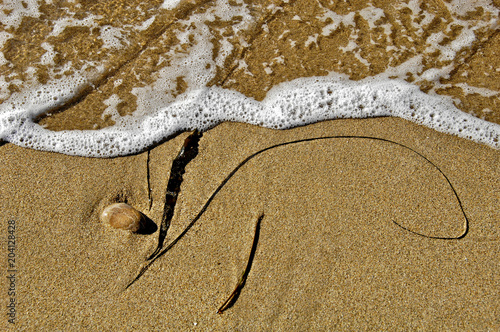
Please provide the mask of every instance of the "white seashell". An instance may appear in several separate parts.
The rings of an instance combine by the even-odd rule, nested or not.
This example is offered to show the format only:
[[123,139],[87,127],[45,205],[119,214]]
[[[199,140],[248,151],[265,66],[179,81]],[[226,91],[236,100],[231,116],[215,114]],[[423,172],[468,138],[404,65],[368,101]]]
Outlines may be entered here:
[[115,203],[106,207],[101,214],[100,218],[102,222],[109,224],[112,227],[117,229],[128,230],[132,232],[138,232],[143,226],[143,215],[133,207],[125,203]]

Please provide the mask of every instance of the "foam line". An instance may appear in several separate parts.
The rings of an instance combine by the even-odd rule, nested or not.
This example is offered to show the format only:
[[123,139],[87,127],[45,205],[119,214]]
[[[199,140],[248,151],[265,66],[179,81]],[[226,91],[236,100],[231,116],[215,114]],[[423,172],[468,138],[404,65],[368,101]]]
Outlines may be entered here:
[[2,104],[0,114],[0,138],[24,147],[73,155],[92,157],[114,157],[137,153],[178,132],[197,129],[204,131],[224,121],[244,122],[269,128],[286,129],[326,120],[342,118],[362,118],[386,116],[397,116],[442,132],[455,135],[485,144],[496,149],[500,148],[500,125],[484,121],[458,110],[449,100],[421,92],[417,86],[399,80],[369,79],[357,81],[336,78],[317,77],[299,79],[274,87],[261,103],[237,92],[215,87],[200,89],[183,96],[182,101],[172,103],[153,114],[139,118],[130,116],[112,127],[94,131],[50,131],[33,122],[33,117],[70,98],[60,95],[66,90],[45,88],[43,102],[38,104],[41,109],[32,106],[24,109],[22,105]]

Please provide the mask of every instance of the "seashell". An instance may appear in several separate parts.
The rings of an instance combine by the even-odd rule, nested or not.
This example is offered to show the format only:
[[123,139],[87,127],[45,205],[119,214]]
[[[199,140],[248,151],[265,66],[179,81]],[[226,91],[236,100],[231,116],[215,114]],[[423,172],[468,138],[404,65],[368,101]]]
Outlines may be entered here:
[[108,224],[112,227],[117,229],[128,230],[132,232],[137,232],[144,227],[143,220],[143,215],[133,207],[125,203],[115,203],[106,207],[101,214],[100,218],[103,222]]

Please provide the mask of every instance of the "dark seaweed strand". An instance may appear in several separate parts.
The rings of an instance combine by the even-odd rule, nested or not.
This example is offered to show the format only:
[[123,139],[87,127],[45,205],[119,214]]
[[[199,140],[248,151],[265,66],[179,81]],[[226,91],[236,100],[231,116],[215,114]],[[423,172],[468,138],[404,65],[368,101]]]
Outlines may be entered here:
[[150,150],[148,150],[147,153],[147,182],[148,198],[149,206],[148,210],[151,210],[152,204],[153,203],[151,194],[150,177]]
[[431,239],[450,240],[456,240],[464,238],[467,234],[469,229],[469,222],[457,193],[447,176],[434,163],[417,151],[400,143],[383,138],[354,135],[341,135],[337,136],[316,137],[281,143],[266,148],[256,152],[246,158],[238,165],[231,172],[221,183],[209,198],[198,214],[186,227],[183,232],[179,235],[166,247],[153,258],[141,269],[136,278],[129,283],[126,288],[130,287],[131,285],[141,277],[154,262],[157,259],[163,255],[173,247],[190,229],[198,220],[206,210],[212,201],[218,193],[237,171],[250,160],[259,155],[269,150],[279,147],[318,140],[335,139],[366,139],[380,141],[395,144],[415,153],[429,163],[441,173],[450,186],[456,198],[465,220],[464,232],[457,237],[437,237],[421,234],[410,230],[394,221],[392,222],[401,228],[413,234]]
[[149,256],[148,260],[151,260],[162,248],[171,220],[173,216],[178,195],[180,191],[180,187],[183,180],[183,174],[185,173],[185,169],[188,163],[195,158],[198,153],[198,144],[201,137],[202,133],[196,130],[186,138],[182,147],[179,153],[172,163],[169,180],[167,185],[163,215],[161,221],[157,247],[153,253]]
[[226,310],[233,306],[239,297],[241,291],[245,284],[253,262],[255,255],[260,234],[260,226],[261,222],[264,217],[263,213],[258,219],[256,223],[254,236],[253,240],[252,245],[245,270],[236,286],[234,290],[225,302],[220,307],[216,313],[221,314]]

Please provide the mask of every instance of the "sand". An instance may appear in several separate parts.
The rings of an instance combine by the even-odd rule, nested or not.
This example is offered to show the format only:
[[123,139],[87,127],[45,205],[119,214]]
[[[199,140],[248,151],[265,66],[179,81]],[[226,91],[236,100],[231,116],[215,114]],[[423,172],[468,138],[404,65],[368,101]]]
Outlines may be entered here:
[[[1,147],[2,161],[1,208],[5,235],[6,220],[16,220],[17,328],[48,330],[53,328],[90,330],[241,329],[423,329],[496,329],[499,325],[498,285],[499,187],[500,172],[498,151],[398,119],[382,118],[362,120],[336,120],[281,132],[240,124],[222,124],[202,136],[199,156],[189,164],[167,242],[175,237],[198,212],[226,175],[248,155],[273,144],[304,138],[339,135],[371,135],[400,143],[417,150],[441,168],[456,189],[470,223],[468,234],[461,240],[437,240],[415,235],[396,226],[394,220],[427,235],[454,237],[462,233],[465,221],[448,185],[439,173],[415,154],[392,143],[359,139],[337,139],[307,142],[268,151],[249,162],[223,188],[202,217],[180,242],[159,260],[132,287],[125,289],[156,244],[156,234],[137,235],[105,227],[97,217],[104,206],[116,200],[126,201],[157,222],[163,212],[163,197],[171,163],[186,133],[150,151],[152,205],[150,210],[147,189],[147,154],[113,159],[90,159],[29,150],[8,144]],[[264,212],[258,246],[248,280],[236,304],[220,316],[216,311],[232,291],[245,267],[252,241],[255,221]]]
[[[126,289],[157,244],[157,234],[134,234],[110,228],[98,219],[103,208],[114,201],[126,201],[159,225],[171,164],[188,134],[184,133],[138,155],[109,159],[82,158],[25,149],[7,143],[0,146],[0,173],[1,267],[3,276],[9,276],[8,226],[15,223],[15,273],[16,309],[15,324],[8,323],[7,311],[9,282],[2,281],[2,328],[28,331],[239,330],[500,330],[500,266],[497,261],[500,253],[500,151],[396,118],[333,120],[281,132],[238,123],[224,123],[202,134],[198,156],[188,165],[166,243],[170,242],[189,224],[227,175],[249,155],[272,145],[308,138],[338,136],[361,136],[381,138],[392,142],[363,138],[330,138],[282,146],[260,154],[244,165],[219,192],[197,223],[172,249],[156,261],[136,283]],[[261,229],[251,271],[236,303],[222,314],[216,312],[231,293],[247,264],[256,221],[263,214]],[[80,125],[69,113],[85,108],[79,104],[44,121],[58,130]],[[236,73],[232,83],[243,91],[249,87]],[[486,64],[493,59],[474,57],[467,65]],[[246,56],[258,62],[258,52],[248,51]],[[317,75],[313,69],[306,73],[297,71],[295,75]],[[492,120],[500,113],[493,106]],[[430,237],[457,238],[461,239],[434,239]],[[454,188],[464,211],[454,195]],[[254,91],[257,99],[262,92]]]

